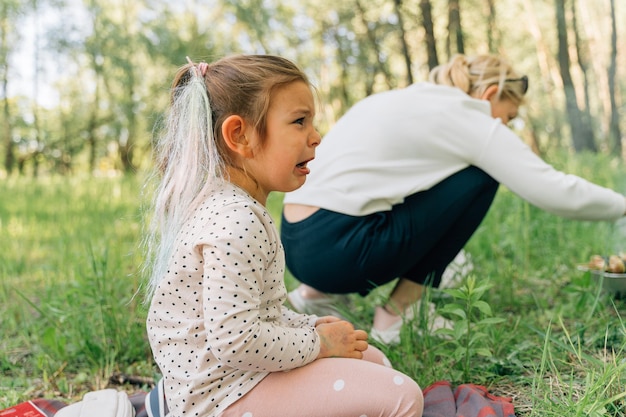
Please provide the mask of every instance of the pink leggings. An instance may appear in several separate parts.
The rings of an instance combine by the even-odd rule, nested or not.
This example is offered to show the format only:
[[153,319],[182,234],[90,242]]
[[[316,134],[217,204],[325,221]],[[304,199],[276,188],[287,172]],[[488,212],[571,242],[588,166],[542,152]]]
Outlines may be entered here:
[[363,360],[340,358],[328,358],[316,360],[308,365],[286,372],[274,372],[267,376],[252,390],[225,410],[219,417],[410,417],[421,417],[423,410],[423,397],[420,387],[409,377],[391,368],[389,361],[381,351],[371,346],[364,353]]

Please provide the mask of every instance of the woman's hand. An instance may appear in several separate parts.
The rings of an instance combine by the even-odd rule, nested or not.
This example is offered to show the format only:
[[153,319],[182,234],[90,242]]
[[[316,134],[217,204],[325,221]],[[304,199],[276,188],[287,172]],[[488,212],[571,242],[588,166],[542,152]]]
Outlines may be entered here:
[[326,316],[319,319],[316,325],[316,329],[320,337],[320,352],[317,358],[334,357],[344,357],[349,358],[362,359],[363,353],[368,347],[367,339],[368,335],[364,330],[355,330],[353,325],[350,323],[332,316]]

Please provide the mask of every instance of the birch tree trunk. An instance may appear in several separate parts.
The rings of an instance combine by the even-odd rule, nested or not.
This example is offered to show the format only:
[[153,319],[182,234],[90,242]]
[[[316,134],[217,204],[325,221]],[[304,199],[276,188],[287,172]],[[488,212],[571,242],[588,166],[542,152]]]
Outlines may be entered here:
[[448,58],[457,53],[464,54],[464,42],[461,24],[460,5],[458,0],[448,0],[448,34],[446,40]]
[[492,53],[496,53],[497,50],[500,43],[500,35],[497,27],[496,20],[496,16],[497,14],[495,5],[494,0],[486,0],[485,8],[487,20],[487,36],[488,50]]
[[9,35],[12,31],[11,20],[12,22],[11,4],[4,0],[0,5],[0,82],[2,86],[3,107],[2,140],[5,148],[4,161],[4,167],[8,175],[11,173],[15,164],[15,149],[12,137],[12,124],[8,92],[9,56],[11,51],[8,40]]
[[393,88],[392,77],[384,61],[381,61],[382,54],[380,48],[380,43],[376,36],[376,32],[373,28],[374,24],[369,22],[368,21],[365,15],[365,9],[359,0],[356,0],[355,3],[359,19],[364,28],[366,28],[365,35],[374,53],[373,54],[375,62],[374,65],[379,73],[383,74],[388,88]]
[[[589,131],[593,142],[594,123],[594,119],[591,113],[589,72],[588,69],[589,58],[588,49],[579,35],[577,20],[577,14],[575,1],[571,1],[572,35],[574,39],[574,46],[573,50],[575,51],[577,62],[582,74],[582,97],[579,98],[578,102],[584,104],[581,110],[582,121],[581,122]],[[577,88],[577,92],[581,91],[581,89]]]
[[566,111],[570,126],[572,143],[576,152],[580,152],[585,150],[596,151],[595,144],[591,133],[591,129],[583,123],[584,116],[578,105],[570,68],[571,62],[569,54],[569,44],[567,36],[567,31],[565,15],[565,0],[555,0],[557,26],[558,48],[558,57],[559,67],[564,89],[566,104]]
[[[561,133],[563,129],[562,122],[557,110],[560,106],[557,103],[555,96],[552,92],[556,89],[562,89],[562,81],[559,76],[558,71],[558,65],[555,61],[544,38],[534,6],[531,0],[523,0],[523,4],[525,12],[524,19],[527,29],[534,40],[536,45],[537,61],[539,66],[541,77],[541,90],[544,94],[549,104],[551,111],[543,114],[544,123],[553,125],[553,137],[551,141],[556,147],[561,147],[562,137]],[[540,136],[537,132],[533,132],[532,137],[536,139]],[[535,148],[540,149],[539,144],[535,144]],[[531,127],[535,128],[532,122]]]
[[432,9],[430,0],[420,0],[420,8],[422,16],[422,24],[425,31],[425,37],[427,52],[427,57],[429,70],[431,70],[439,64],[437,54],[435,37],[434,32],[434,27],[432,17]]
[[608,72],[608,84],[610,96],[610,108],[609,141],[612,145],[613,152],[618,155],[622,155],[623,150],[619,116],[619,107],[617,101],[619,94],[619,90],[616,83],[616,77],[617,67],[616,58],[618,53],[617,44],[617,32],[615,6],[615,0],[610,0],[611,12],[611,47],[610,62]]
[[414,81],[412,73],[412,62],[407,40],[407,35],[406,31],[404,27],[404,22],[402,10],[401,11],[402,0],[394,0],[395,11],[398,19],[398,28],[400,32],[400,40],[402,47],[402,51],[406,67],[407,75],[407,84],[409,85],[413,84]]

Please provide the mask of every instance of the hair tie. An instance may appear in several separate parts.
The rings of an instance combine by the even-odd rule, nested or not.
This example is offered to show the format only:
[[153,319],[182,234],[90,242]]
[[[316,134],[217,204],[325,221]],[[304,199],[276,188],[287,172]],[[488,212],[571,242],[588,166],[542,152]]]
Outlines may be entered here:
[[200,62],[198,65],[198,69],[203,77],[204,77],[206,73],[208,68],[208,64],[205,62]]
[[190,56],[186,56],[187,62],[191,65],[197,76],[199,76],[204,77],[208,68],[208,64],[205,62],[201,62],[196,66],[193,62],[189,57]]

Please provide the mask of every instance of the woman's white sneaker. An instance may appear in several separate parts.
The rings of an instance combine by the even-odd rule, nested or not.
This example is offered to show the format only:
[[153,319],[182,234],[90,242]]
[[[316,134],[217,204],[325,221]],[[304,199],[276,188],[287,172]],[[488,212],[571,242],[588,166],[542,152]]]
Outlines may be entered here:
[[299,288],[296,289],[288,293],[287,298],[294,310],[301,313],[306,314],[316,315],[320,317],[330,315],[338,317],[343,319],[345,317],[341,314],[340,309],[348,309],[349,301],[348,296],[340,294],[326,294],[322,297],[308,298],[303,297]]

